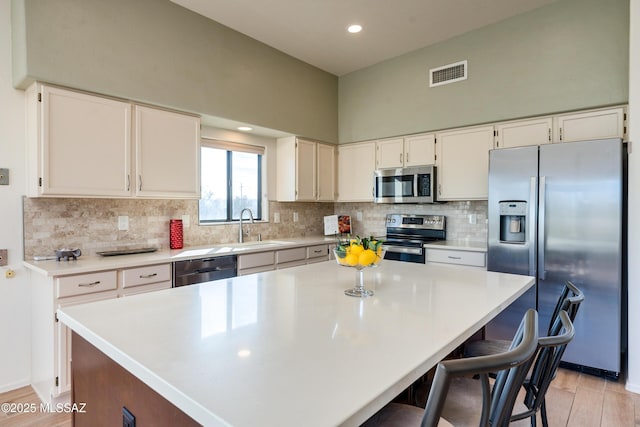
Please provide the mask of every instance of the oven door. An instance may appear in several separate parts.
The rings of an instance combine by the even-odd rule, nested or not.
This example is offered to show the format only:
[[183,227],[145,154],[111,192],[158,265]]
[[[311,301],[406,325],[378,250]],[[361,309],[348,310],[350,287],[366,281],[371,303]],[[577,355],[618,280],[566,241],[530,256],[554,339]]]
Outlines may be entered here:
[[385,259],[409,262],[420,263],[424,264],[426,261],[426,257],[424,247],[420,244],[410,243],[406,244],[397,242],[391,243],[385,241],[384,246],[386,250]]

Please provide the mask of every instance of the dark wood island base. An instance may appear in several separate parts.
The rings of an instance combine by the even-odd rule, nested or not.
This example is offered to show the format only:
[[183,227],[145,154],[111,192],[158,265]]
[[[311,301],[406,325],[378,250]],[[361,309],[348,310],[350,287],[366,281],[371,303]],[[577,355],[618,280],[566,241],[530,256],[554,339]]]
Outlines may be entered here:
[[123,408],[127,409],[135,418],[135,426],[200,426],[194,420],[80,336],[74,332],[72,338],[72,406],[81,409],[73,413],[73,422],[76,427],[116,426],[123,425]]

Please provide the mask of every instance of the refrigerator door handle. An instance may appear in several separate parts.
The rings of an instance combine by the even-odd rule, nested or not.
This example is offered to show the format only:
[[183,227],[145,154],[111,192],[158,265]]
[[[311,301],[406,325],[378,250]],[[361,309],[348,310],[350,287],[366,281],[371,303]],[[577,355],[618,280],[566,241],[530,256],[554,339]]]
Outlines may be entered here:
[[545,235],[546,229],[545,222],[546,200],[546,176],[540,176],[539,209],[539,221],[538,228],[539,226],[538,241],[538,258],[539,262],[538,275],[539,279],[545,280],[546,271],[545,260],[545,254],[546,246]]
[[536,247],[535,243],[536,239],[535,233],[536,233],[535,221],[536,215],[536,211],[537,177],[533,176],[530,179],[529,210],[529,219],[528,223],[529,233],[529,276],[536,276],[535,253]]

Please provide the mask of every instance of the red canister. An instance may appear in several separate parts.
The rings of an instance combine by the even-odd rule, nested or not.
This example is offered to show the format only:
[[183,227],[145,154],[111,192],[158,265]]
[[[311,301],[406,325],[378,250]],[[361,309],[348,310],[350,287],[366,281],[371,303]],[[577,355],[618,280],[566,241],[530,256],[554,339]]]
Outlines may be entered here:
[[181,219],[170,219],[170,225],[169,223],[170,233],[170,249],[183,249],[183,224]]

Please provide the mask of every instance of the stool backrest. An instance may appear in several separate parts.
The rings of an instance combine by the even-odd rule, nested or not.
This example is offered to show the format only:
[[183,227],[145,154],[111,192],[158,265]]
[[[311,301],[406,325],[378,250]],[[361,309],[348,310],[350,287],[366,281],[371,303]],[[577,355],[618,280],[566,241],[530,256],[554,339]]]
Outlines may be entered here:
[[[490,355],[443,361],[438,364],[422,421],[422,426],[437,426],[447,395],[451,379],[458,376],[479,375],[482,386],[483,399],[480,426],[507,426],[509,421],[518,392],[524,381],[538,348],[538,316],[535,310],[531,309],[526,312],[514,337],[511,347],[508,351]],[[492,390],[489,381],[489,373],[498,373]]]

